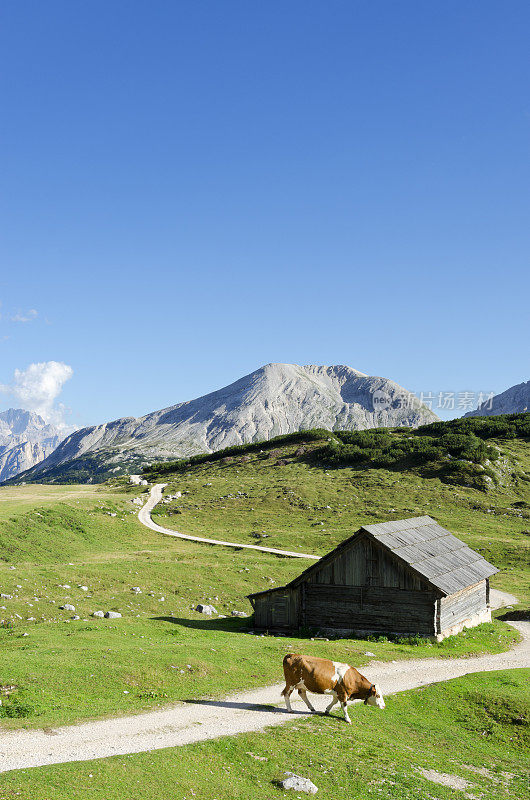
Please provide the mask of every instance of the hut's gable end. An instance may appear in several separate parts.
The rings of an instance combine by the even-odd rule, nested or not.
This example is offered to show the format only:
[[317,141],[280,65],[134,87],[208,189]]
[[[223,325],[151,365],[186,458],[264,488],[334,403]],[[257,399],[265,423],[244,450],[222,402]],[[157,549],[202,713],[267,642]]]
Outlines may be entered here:
[[306,583],[338,586],[392,588],[413,591],[431,590],[429,585],[391,553],[367,535],[362,532],[346,546],[340,549],[330,558],[328,557],[322,565],[317,564],[306,577]]
[[439,618],[438,623],[439,631],[442,632],[476,616],[484,613],[488,607],[487,588],[487,580],[483,580],[475,584],[446,597],[442,597],[439,603]]

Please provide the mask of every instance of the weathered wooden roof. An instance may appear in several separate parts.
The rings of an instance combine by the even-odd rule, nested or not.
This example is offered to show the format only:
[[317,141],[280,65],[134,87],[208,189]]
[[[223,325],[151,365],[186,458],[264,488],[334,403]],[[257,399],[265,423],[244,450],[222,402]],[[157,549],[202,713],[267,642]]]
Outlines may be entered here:
[[[336,548],[303,572],[286,586],[294,586],[304,581],[308,575],[339,556],[341,551],[347,549],[360,535],[367,535],[378,542],[398,559],[407,565],[411,570],[445,595],[449,595],[468,587],[496,573],[497,569],[429,516],[422,516],[414,518],[362,526],[353,536],[344,541]],[[251,597],[287,587],[275,587],[275,589],[258,592],[247,596]]]
[[496,573],[498,569],[427,515],[409,519],[364,526],[359,530],[365,531],[421,576],[446,595],[452,594]]

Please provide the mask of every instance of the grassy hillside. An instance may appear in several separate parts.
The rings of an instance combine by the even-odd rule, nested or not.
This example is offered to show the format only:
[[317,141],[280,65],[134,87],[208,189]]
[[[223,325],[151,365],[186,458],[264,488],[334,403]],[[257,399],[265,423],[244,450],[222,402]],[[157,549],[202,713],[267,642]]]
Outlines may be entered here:
[[[328,718],[320,716],[297,716],[292,723],[260,732],[140,754],[11,772],[0,776],[0,797],[24,800],[122,800],[158,800],[166,797],[239,800],[269,800],[273,797],[298,796],[277,790],[275,782],[288,769],[311,779],[319,789],[318,797],[331,800],[370,800],[375,797],[404,800],[421,797],[442,800],[455,797],[473,797],[485,800],[521,800],[528,792],[528,759],[530,755],[530,669],[490,673],[480,673],[388,697],[385,711],[360,704],[350,711],[353,724],[347,727],[336,714]],[[452,782],[456,789],[439,782]]]
[[[313,431],[308,436],[293,434],[269,442],[234,448],[207,456],[152,467],[144,473],[150,480],[168,482],[167,495],[182,490],[183,498],[171,502],[167,500],[156,508],[153,516],[161,525],[194,534],[222,538],[235,538],[243,543],[261,543],[272,547],[324,554],[357,529],[361,524],[428,514],[462,538],[502,570],[502,574],[493,579],[494,586],[527,593],[528,566],[530,560],[530,443],[526,437],[526,424],[530,415],[514,415],[508,438],[483,439],[475,434],[481,423],[504,422],[502,418],[483,420],[475,418],[431,425],[437,432],[433,438],[441,442],[438,448],[447,456],[456,445],[449,437],[456,435],[475,437],[497,456],[494,462],[495,481],[456,485],[443,474],[437,474],[432,463],[424,476],[425,465],[399,457],[386,467],[373,467],[370,462],[341,465],[334,460],[337,439],[327,432]],[[421,429],[415,439],[412,431],[379,429],[341,437],[365,436],[369,439],[390,438],[385,455],[395,451],[396,444],[424,439]],[[453,430],[464,423],[469,433],[457,435]]]
[[[224,693],[281,679],[281,658],[289,648],[363,665],[368,650],[385,659],[504,650],[517,634],[502,622],[474,629],[437,645],[355,640],[311,641],[310,637],[257,637],[247,633],[248,621],[231,617],[232,610],[250,612],[247,593],[287,582],[304,568],[306,562],[259,553],[200,545],[160,536],[138,524],[134,499],[142,496],[143,487],[132,487],[117,479],[112,486],[31,486],[0,489],[0,592],[9,596],[0,600],[0,686],[17,686],[1,707],[2,726],[47,725],[99,715],[139,710],[199,694]],[[359,524],[429,513],[502,569],[492,583],[528,601],[529,483],[516,477],[530,471],[529,443],[521,439],[496,440],[503,461],[511,467],[487,492],[471,487],[450,485],[438,478],[425,478],[413,469],[330,468],[318,458],[318,450],[326,446],[328,433],[311,435],[180,466],[164,476],[171,490],[183,491],[182,499],[160,504],[154,515],[163,524],[185,532],[323,554],[358,528]],[[194,611],[197,602],[212,602],[226,619],[208,619]],[[122,620],[99,620],[90,616],[96,609],[121,611]],[[58,609],[66,603],[74,604],[79,620],[70,620],[74,613]]]

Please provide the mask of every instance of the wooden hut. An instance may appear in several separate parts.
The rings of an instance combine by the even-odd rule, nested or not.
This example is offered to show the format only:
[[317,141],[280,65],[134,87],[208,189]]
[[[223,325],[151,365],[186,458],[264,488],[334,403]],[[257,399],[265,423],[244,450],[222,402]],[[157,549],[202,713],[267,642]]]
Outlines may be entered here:
[[363,526],[353,535],[285,586],[248,595],[254,610],[254,628],[277,632],[292,632],[304,627],[339,635],[384,633],[432,636],[440,639],[491,619],[488,578],[499,570],[428,516],[402,520]]

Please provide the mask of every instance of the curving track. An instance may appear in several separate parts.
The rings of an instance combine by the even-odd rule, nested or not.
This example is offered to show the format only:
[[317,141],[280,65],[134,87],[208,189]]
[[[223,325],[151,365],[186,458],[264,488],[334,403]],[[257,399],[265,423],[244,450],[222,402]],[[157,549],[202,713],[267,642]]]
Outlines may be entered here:
[[282,556],[308,559],[319,560],[319,556],[297,552],[283,550],[256,545],[239,543],[193,536],[180,533],[176,531],[162,527],[154,522],[151,517],[151,513],[153,509],[161,500],[163,490],[167,484],[157,484],[151,489],[150,498],[141,509],[138,514],[139,521],[147,527],[159,533],[181,539],[207,544],[225,546],[240,549],[248,549]]

